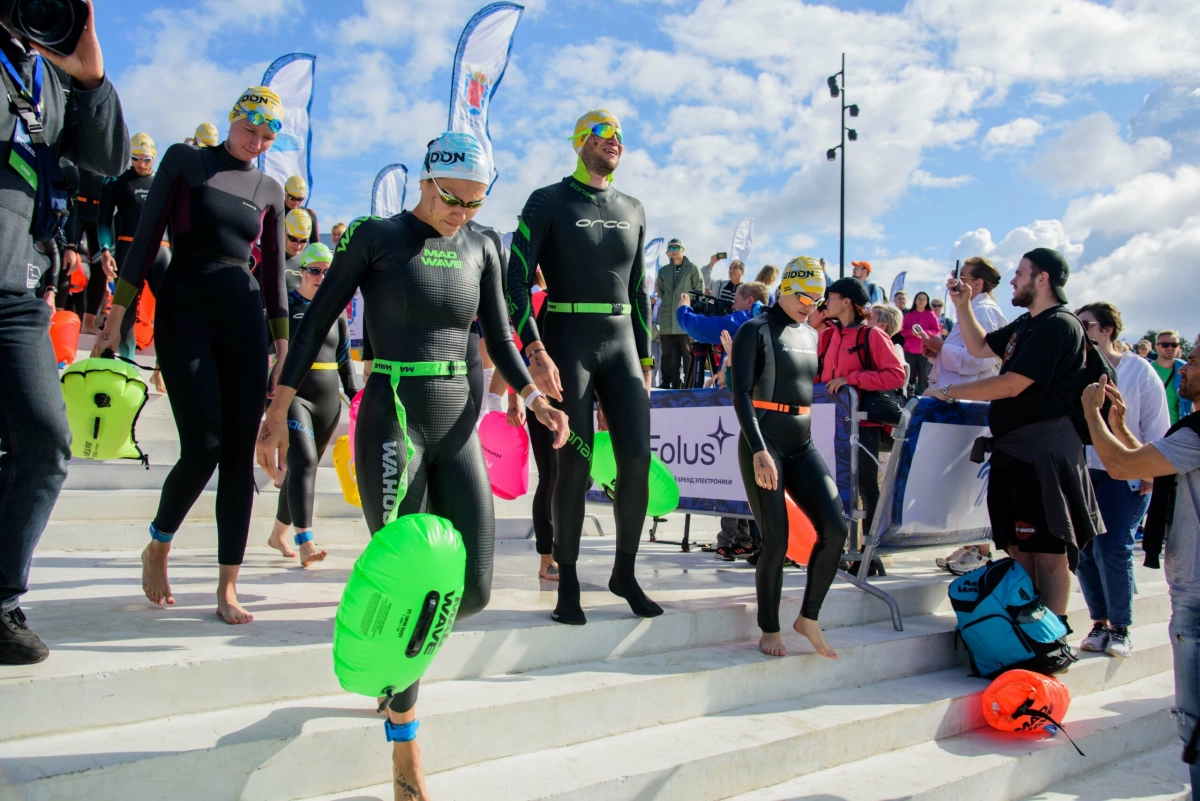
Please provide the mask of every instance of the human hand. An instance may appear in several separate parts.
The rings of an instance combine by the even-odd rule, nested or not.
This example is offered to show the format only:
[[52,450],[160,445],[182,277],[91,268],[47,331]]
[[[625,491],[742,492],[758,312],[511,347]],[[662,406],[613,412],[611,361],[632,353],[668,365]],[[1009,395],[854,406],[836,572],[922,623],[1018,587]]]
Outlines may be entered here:
[[840,389],[848,384],[846,377],[838,377],[833,379],[826,384],[826,390],[829,395],[836,394]]
[[772,491],[777,488],[778,480],[778,474],[775,464],[767,450],[757,452],[754,456],[754,466],[755,480],[759,487]]
[[529,346],[534,349],[531,353],[527,348],[527,354],[530,360],[529,370],[537,388],[545,395],[561,402],[562,398],[562,386],[559,371],[553,360],[549,356],[544,346],[539,349],[534,345]]
[[932,354],[934,358],[942,351],[944,344],[944,340],[939,336],[931,336],[927,335],[919,338],[921,338],[922,348],[923,352],[928,351]]
[[91,0],[85,0],[88,10],[88,16],[81,38],[73,53],[64,56],[49,50],[34,42],[31,47],[48,61],[72,76],[82,89],[86,91],[97,88],[101,83],[105,75],[102,53],[95,26],[94,6]]
[[1141,482],[1140,495],[1146,495],[1151,493],[1155,482],[1143,479]]
[[964,309],[969,307],[973,295],[973,291],[970,285],[959,279],[950,278],[947,282],[947,288],[949,292],[949,297],[958,309]]
[[55,309],[56,297],[56,291],[49,289],[43,294],[43,299],[51,309],[51,313],[53,313]]
[[565,413],[551,406],[544,396],[535,399],[529,408],[541,423],[556,434],[553,447],[557,449],[562,447],[567,441],[569,434],[569,421]]
[[514,392],[508,395],[508,409],[506,417],[508,424],[513,427],[519,427],[524,425],[526,416],[524,403],[519,394]]
[[679,302],[678,306],[683,307],[685,306],[690,307],[690,295],[687,293],[682,293]]
[[602,407],[597,407],[597,431],[607,432],[609,429],[604,411]]
[[945,400],[940,386],[930,385],[922,395],[924,397],[931,397]]
[[271,371],[267,389],[267,397],[273,397],[277,386],[287,352],[288,348],[288,339],[275,339],[276,351],[276,361]]
[[1111,403],[1108,419],[1111,430],[1118,430],[1125,425],[1127,407],[1121,394],[1115,385],[1107,382],[1107,376],[1102,376],[1101,380],[1104,384],[1105,396]]
[[731,356],[733,344],[732,337],[728,331],[723,329],[720,334],[720,342],[726,353],[728,358]]
[[720,260],[718,255],[715,254],[710,257],[709,267],[715,266]]
[[1094,412],[1098,414],[1105,401],[1105,388],[1107,384],[1107,376],[1102,375],[1099,382],[1088,385],[1083,391],[1081,399],[1082,405],[1085,413]]
[[286,472],[287,454],[289,444],[288,427],[286,417],[287,409],[281,403],[273,401],[261,425],[255,448],[258,465],[270,475],[276,487],[281,487]]
[[117,279],[117,269],[115,260],[108,250],[101,250],[101,266],[107,277],[111,280]]
[[126,310],[123,306],[113,304],[104,322],[100,335],[98,336],[91,352],[91,357],[96,358],[101,356],[105,350],[116,351],[119,345],[121,324]]

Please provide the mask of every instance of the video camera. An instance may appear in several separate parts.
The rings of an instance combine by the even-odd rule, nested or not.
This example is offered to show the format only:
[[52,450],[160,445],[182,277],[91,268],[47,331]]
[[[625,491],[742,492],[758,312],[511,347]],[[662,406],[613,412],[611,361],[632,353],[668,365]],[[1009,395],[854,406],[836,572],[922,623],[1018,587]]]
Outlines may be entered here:
[[696,313],[706,317],[726,316],[733,313],[732,302],[698,292],[689,292],[690,306]]
[[0,0],[0,19],[17,34],[62,55],[70,55],[76,49],[88,19],[88,8],[85,0]]

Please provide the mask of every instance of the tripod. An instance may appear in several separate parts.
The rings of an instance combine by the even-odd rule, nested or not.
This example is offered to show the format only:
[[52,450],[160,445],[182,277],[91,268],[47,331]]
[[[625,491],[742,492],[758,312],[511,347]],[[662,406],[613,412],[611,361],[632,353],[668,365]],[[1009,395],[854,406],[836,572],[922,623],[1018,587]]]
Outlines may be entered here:
[[693,341],[691,345],[691,365],[683,383],[684,388],[703,388],[706,370],[715,376],[717,370],[716,361],[716,346]]

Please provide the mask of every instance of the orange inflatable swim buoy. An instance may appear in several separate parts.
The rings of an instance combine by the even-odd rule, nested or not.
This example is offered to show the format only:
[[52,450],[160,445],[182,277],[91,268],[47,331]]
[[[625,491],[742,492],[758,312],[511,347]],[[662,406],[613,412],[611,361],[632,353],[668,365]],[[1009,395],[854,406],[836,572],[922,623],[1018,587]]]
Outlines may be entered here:
[[88,275],[81,267],[70,275],[70,294],[78,294],[86,289],[89,279]]
[[814,526],[811,522],[789,495],[785,493],[785,501],[787,510],[789,529],[788,545],[786,555],[790,559],[799,565],[807,565],[808,561],[817,538]]
[[137,310],[137,314],[134,329],[137,347],[140,351],[146,348],[154,341],[154,321],[156,305],[156,299],[146,286],[140,294]]
[[1069,708],[1071,699],[1068,688],[1060,681],[1052,677],[1026,670],[1017,669],[1004,672],[993,681],[981,696],[982,712],[987,723],[997,730],[1018,733],[1028,733],[1044,730],[1053,734],[1063,729],[1061,722]]
[[81,327],[81,321],[78,315],[73,312],[64,309],[57,311],[52,315],[49,328],[49,334],[54,350],[56,362],[60,364],[65,363],[69,364],[75,361]]

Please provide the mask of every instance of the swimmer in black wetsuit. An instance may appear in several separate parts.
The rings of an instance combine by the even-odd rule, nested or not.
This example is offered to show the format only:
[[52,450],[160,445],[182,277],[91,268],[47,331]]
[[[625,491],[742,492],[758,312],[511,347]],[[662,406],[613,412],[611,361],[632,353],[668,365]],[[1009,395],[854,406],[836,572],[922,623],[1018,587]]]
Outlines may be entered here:
[[[634,564],[647,510],[650,457],[649,390],[653,361],[650,357],[649,305],[644,279],[645,214],[641,202],[609,186],[623,150],[620,124],[610,112],[596,109],[577,120],[573,143],[580,158],[576,172],[559,183],[534,191],[521,213],[509,263],[509,307],[540,390],[555,398],[571,420],[572,436],[558,456],[558,472],[552,500],[555,553],[560,575],[557,606],[551,618],[561,623],[581,625],[587,622],[580,603],[577,564],[593,442],[593,399],[597,395],[603,408],[620,411],[608,417],[617,468],[615,507],[617,551],[608,589],[626,600],[635,614],[648,618],[662,614],[662,609],[645,595],[634,578]],[[533,320],[530,288],[539,265],[548,287],[547,318],[543,332]]]
[[[244,92],[230,113],[230,135],[222,146],[197,150],[183,144],[173,145],[165,154],[142,211],[140,223],[120,272],[112,310],[92,355],[117,347],[123,318],[156,259],[164,233],[170,229],[173,252],[156,309],[155,329],[156,349],[180,437],[181,456],[164,483],[157,514],[150,526],[152,541],[143,553],[143,588],[152,602],[174,604],[166,564],[172,538],[216,469],[220,467],[216,504],[219,574],[217,613],[228,623],[246,623],[253,618],[237,601],[236,580],[246,547],[254,493],[253,452],[264,396],[268,389],[267,330],[271,332],[280,359],[275,368],[276,378],[288,346],[288,312],[283,270],[283,191],[277,182],[254,167],[254,160],[272,146],[284,114],[278,96],[267,87],[252,87]],[[263,260],[256,279],[249,271],[250,246],[261,238]]]
[[285,283],[288,293],[293,292],[300,287],[302,275],[302,256],[310,241],[312,230],[311,219],[304,209],[296,209],[288,212],[285,218],[286,251],[287,257],[285,261]]
[[[268,545],[278,550],[286,557],[296,557],[284,539],[289,525],[295,528],[295,544],[300,548],[301,566],[306,567],[325,558],[328,553],[319,549],[313,539],[312,522],[317,466],[338,425],[342,405],[338,385],[350,399],[358,393],[358,383],[351,363],[348,320],[343,312],[328,330],[318,352],[315,363],[297,391],[288,411],[289,443],[286,480],[281,488],[276,520]],[[308,245],[299,260],[303,274],[299,288],[289,292],[290,329],[294,336],[311,305],[311,301],[324,281],[334,254],[322,243]]]
[[105,176],[68,163],[63,166],[65,176],[74,200],[72,212],[67,222],[65,233],[68,248],[78,253],[86,251],[88,255],[88,282],[84,294],[81,334],[97,334],[96,318],[102,308],[107,291],[107,283],[110,277],[105,271],[102,259],[97,226]]
[[809,639],[818,653],[836,659],[837,653],[825,642],[816,618],[835,576],[848,530],[837,488],[811,438],[809,411],[814,381],[818,374],[817,333],[804,322],[824,293],[824,272],[818,261],[809,257],[797,257],[785,269],[778,302],[766,313],[750,320],[738,330],[733,340],[732,371],[734,406],[742,430],[737,454],[748,499],[762,537],[763,547],[755,568],[761,650],[768,655],[785,656],[778,617],[789,528],[784,493],[785,489],[815,527],[818,537],[808,561],[803,605],[792,628]]
[[[105,180],[103,187],[97,225],[97,235],[100,245],[100,257],[105,273],[116,275],[119,265],[123,264],[133,242],[144,204],[154,180],[154,161],[157,155],[154,141],[146,133],[138,133],[131,138],[132,166],[119,177]],[[164,240],[160,246],[145,281],[157,299],[170,259],[169,243]],[[125,358],[133,358],[136,347],[133,332],[136,314],[129,314],[123,318],[121,346],[118,353]],[[138,294],[131,303],[136,310]]]
[[[374,533],[401,515],[426,512],[447,518],[461,535],[467,553],[465,583],[458,619],[479,612],[490,596],[495,525],[491,490],[475,426],[476,414],[466,375],[467,340],[472,321],[478,316],[493,360],[510,385],[519,387],[531,410],[558,435],[558,447],[567,441],[568,420],[537,391],[512,340],[503,298],[499,255],[490,237],[464,228],[483,198],[493,172],[480,143],[468,133],[446,133],[431,142],[421,175],[421,199],[414,209],[387,219],[364,218],[354,221],[340,241],[330,273],[304,317],[259,436],[258,463],[280,482],[288,443],[286,413],[329,328],[360,287],[365,307],[365,321],[375,358],[363,392],[356,425],[355,462],[362,507],[369,529]],[[415,737],[415,704],[418,687],[416,683],[390,699],[387,732],[393,743],[395,780],[425,793]]]
[[293,175],[288,178],[284,185],[285,199],[285,207],[289,213],[294,210],[301,210],[310,218],[311,224],[309,228],[308,240],[311,244],[319,242],[319,227],[316,212],[304,205],[309,193],[309,187],[306,180],[301,175]]

